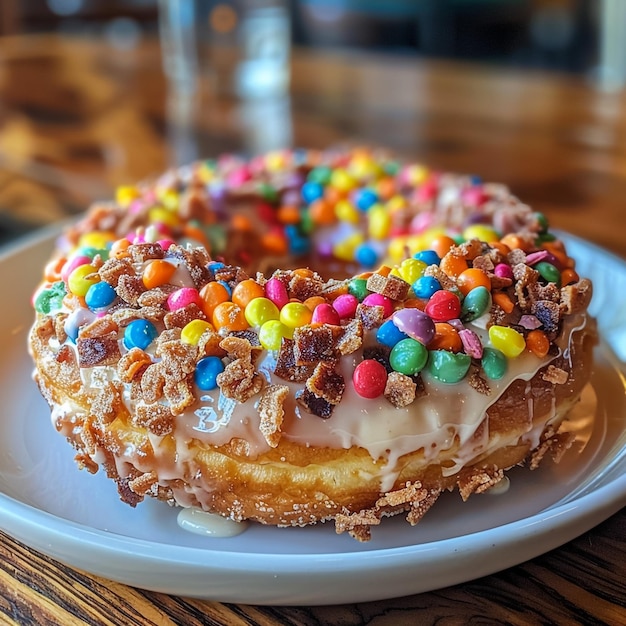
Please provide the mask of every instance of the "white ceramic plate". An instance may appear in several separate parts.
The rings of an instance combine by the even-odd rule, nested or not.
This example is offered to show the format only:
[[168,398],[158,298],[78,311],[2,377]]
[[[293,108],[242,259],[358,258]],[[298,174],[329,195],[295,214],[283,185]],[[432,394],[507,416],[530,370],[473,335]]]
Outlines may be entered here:
[[2,411],[0,418],[0,527],[23,543],[77,568],[133,586],[179,595],[250,604],[301,605],[348,603],[402,596],[452,585],[505,569],[565,543],[607,518],[626,504],[626,407],[623,371],[626,354],[626,325],[623,314],[626,303],[626,263],[583,241],[566,237],[581,274],[595,279],[594,310],[606,341],[621,358],[616,358],[605,343],[598,348],[596,374],[577,415],[582,437],[558,466],[547,462],[535,473],[523,469],[511,471],[511,489],[502,496],[480,495],[463,504],[457,494],[445,494],[417,527],[411,527],[399,518],[385,520],[370,542],[362,545],[345,535],[337,536],[331,524],[301,529],[276,529],[252,525],[238,537],[223,539],[204,538],[179,529],[174,508],[152,500],[132,509],[118,500],[115,486],[100,473],[94,476],[75,468],[72,449],[51,427],[47,408],[31,379],[31,364],[26,351],[26,336],[32,317],[29,300],[52,246],[54,233],[45,233],[6,252],[0,259],[0,291],[6,299],[0,324],[0,392]]

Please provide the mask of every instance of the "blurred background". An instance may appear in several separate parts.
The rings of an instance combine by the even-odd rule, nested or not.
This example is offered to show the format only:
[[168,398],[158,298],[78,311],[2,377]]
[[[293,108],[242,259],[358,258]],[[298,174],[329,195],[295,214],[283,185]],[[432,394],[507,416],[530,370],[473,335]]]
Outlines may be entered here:
[[[401,156],[416,157],[440,169],[478,173],[489,180],[505,181],[521,196],[545,211],[556,210],[565,226],[573,213],[603,201],[612,207],[626,194],[626,150],[623,145],[626,71],[626,0],[0,0],[0,240],[79,212],[94,199],[110,197],[116,186],[152,175],[166,167],[230,151],[252,154],[293,146],[320,147],[354,141],[390,147]],[[621,235],[609,247],[622,249]]]
[[[280,3],[261,0],[162,0],[161,5],[194,5],[206,28],[221,36],[237,28],[248,9],[271,8],[286,11],[293,44],[301,46],[351,47],[389,53],[476,60],[525,67],[539,67],[571,72],[594,72],[600,61],[604,13],[620,8],[621,0],[288,0]],[[118,46],[134,46],[143,37],[158,31],[159,0],[1,0],[1,34],[54,31],[65,34],[102,35]]]

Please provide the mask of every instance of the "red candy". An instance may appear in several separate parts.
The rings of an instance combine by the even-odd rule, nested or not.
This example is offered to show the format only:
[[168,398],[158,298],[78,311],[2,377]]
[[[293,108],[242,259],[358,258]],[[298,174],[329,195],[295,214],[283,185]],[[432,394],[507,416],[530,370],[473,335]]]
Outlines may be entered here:
[[460,317],[461,309],[461,303],[457,295],[449,291],[441,290],[434,293],[428,301],[424,310],[435,322],[446,322]]
[[370,359],[366,359],[357,365],[353,374],[353,383],[355,391],[362,397],[369,399],[375,399],[384,393],[387,381],[387,372],[384,366],[376,360]]

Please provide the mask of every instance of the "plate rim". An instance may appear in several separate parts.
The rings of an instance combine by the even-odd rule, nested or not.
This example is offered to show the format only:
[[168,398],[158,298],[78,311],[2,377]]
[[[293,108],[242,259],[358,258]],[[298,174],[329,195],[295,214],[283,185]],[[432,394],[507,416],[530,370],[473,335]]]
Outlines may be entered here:
[[[472,556],[487,548],[503,557],[510,546],[523,547],[523,558],[481,559],[493,562],[474,569],[475,574],[460,573],[448,577],[444,586],[464,582],[505,569],[560,546],[606,519],[626,505],[626,473],[569,500],[557,502],[532,515],[497,526],[463,535],[409,545],[347,552],[338,550],[330,552],[305,553],[240,552],[204,547],[183,546],[127,536],[63,518],[0,492],[0,525],[8,534],[29,546],[72,567],[80,567],[75,559],[68,558],[68,553],[88,546],[91,551],[117,558],[118,567],[82,567],[90,572],[122,583],[153,590],[213,600],[243,603],[309,605],[338,604],[406,595],[406,589],[393,593],[379,591],[372,596],[370,590],[346,594],[338,590],[322,597],[309,593],[283,601],[281,589],[267,588],[259,594],[252,590],[246,598],[240,593],[214,592],[206,587],[206,577],[219,573],[256,579],[266,574],[268,561],[272,561],[272,568],[292,577],[292,583],[315,576],[350,574],[366,561],[376,561],[376,572],[406,567],[417,568],[442,558],[436,554]],[[195,589],[164,588],[153,584],[143,585],[117,569],[129,561],[133,561],[133,569],[155,563],[165,563],[172,569],[192,569],[203,578]],[[64,228],[57,224],[24,236],[0,250],[0,264],[36,245],[51,244]],[[626,260],[578,236],[559,231],[565,240],[574,240],[594,254],[609,256],[626,271]],[[430,583],[417,584],[407,593],[417,593],[443,587],[434,580]],[[557,528],[562,531],[557,540],[552,536]]]

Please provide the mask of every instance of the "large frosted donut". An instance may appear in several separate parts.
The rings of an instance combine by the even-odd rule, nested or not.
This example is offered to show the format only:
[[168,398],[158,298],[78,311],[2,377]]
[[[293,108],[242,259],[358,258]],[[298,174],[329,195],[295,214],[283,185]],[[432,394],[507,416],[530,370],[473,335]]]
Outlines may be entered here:
[[533,469],[549,451],[558,460],[571,439],[561,422],[589,380],[595,327],[587,312],[592,284],[576,274],[573,262],[542,216],[520,202],[502,185],[484,184],[472,177],[438,174],[416,164],[401,164],[379,151],[353,150],[340,152],[284,151],[246,161],[231,156],[177,170],[142,185],[120,188],[115,202],[98,204],[63,235],[33,299],[36,317],[29,339],[37,383],[51,407],[53,425],[75,446],[77,463],[93,473],[101,466],[117,484],[121,499],[134,506],[147,495],[184,507],[198,507],[238,521],[248,519],[272,525],[299,526],[334,519],[337,528],[365,541],[383,516],[407,510],[409,523],[416,523],[444,490],[458,489],[463,499],[494,486],[511,466],[526,463]]

